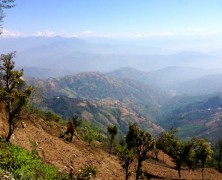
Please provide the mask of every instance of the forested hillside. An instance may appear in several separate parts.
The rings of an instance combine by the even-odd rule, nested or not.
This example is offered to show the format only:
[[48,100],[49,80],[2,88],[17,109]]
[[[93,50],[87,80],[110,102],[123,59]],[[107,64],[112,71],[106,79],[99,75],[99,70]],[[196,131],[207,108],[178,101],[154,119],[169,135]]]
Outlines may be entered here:
[[190,99],[190,103],[187,104],[183,101],[179,103],[177,101],[177,105],[172,107],[172,109],[165,113],[164,117],[160,124],[163,128],[168,129],[174,127],[179,129],[179,136],[182,138],[189,138],[193,136],[200,137],[204,137],[210,139],[211,141],[215,141],[221,138],[222,124],[221,125],[222,115],[222,101],[221,96],[217,95],[211,97],[199,97],[199,99],[193,100]]
[[[153,125],[154,124],[164,129],[168,129],[175,127],[179,129],[179,137],[186,138],[194,136],[206,137],[212,140],[215,140],[220,137],[220,125],[219,121],[220,117],[220,106],[218,101],[211,101],[217,94],[220,85],[220,81],[212,83],[214,87],[209,84],[204,90],[204,86],[198,90],[199,86],[197,82],[193,87],[188,82],[195,78],[197,79],[191,81],[202,81],[207,73],[212,73],[212,71],[202,71],[198,69],[184,68],[179,68],[175,67],[162,70],[159,72],[147,73],[130,68],[125,68],[106,74],[95,72],[88,72],[57,78],[51,78],[44,80],[26,77],[29,83],[37,87],[35,98],[45,97],[42,103],[37,103],[38,106],[60,114],[65,118],[69,118],[75,114],[77,114],[83,118],[89,120],[103,128],[110,123],[115,124],[116,122],[122,133],[126,132],[126,126],[134,122],[138,123],[142,129],[148,129],[155,134],[159,133],[157,132]],[[168,85],[160,86],[157,83],[163,84],[164,79],[169,79]],[[176,74],[179,74],[173,83],[170,79]],[[208,101],[212,102],[205,108],[199,105],[204,105]],[[186,94],[188,88],[191,88],[190,93]],[[201,93],[201,97],[196,95]],[[184,73],[179,73],[180,70]],[[187,76],[190,72],[192,74]],[[83,103],[77,102],[82,101]]]
[[131,124],[136,123],[141,129],[151,131],[155,136],[164,130],[154,122],[151,118],[145,117],[139,114],[129,107],[127,106],[129,105],[118,100],[106,99],[95,101],[90,101],[78,99],[69,98],[64,96],[60,96],[50,99],[46,99],[37,106],[46,110],[54,112],[60,115],[65,119],[73,117],[76,115],[82,119],[90,122],[96,127],[100,129],[104,134],[106,131],[106,127],[109,125],[114,124],[118,127],[119,131],[119,136],[122,136],[126,134],[128,130],[128,126]]
[[138,114],[153,120],[155,120],[160,112],[160,107],[166,97],[162,91],[141,83],[128,79],[123,80],[110,77],[101,73],[95,72],[91,72],[89,73],[82,73],[75,75],[71,76],[67,76],[59,78],[50,78],[46,80],[42,80],[33,78],[28,78],[27,80],[30,85],[35,85],[44,97],[51,98],[58,96],[66,96],[72,98],[79,98],[87,100],[95,100],[110,99],[114,101],[118,100],[124,103],[126,107],[130,108]]

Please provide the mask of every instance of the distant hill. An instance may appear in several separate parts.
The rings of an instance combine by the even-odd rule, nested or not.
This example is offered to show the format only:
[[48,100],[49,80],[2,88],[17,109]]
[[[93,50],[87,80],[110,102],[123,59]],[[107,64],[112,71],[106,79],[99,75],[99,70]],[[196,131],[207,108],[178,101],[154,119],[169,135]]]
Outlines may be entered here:
[[15,69],[23,69],[24,71],[24,76],[29,77],[37,77],[41,79],[46,79],[52,77],[60,77],[72,74],[75,74],[75,72],[71,71],[63,70],[48,68],[44,68],[30,67],[24,66],[26,67],[18,67]]
[[139,114],[143,115],[144,117],[148,117],[154,120],[159,116],[161,104],[165,101],[165,94],[159,90],[129,79],[125,80],[120,79],[116,79],[101,73],[97,72],[89,72],[87,73],[82,73],[70,76],[67,76],[59,78],[51,78],[44,80],[33,78],[29,78],[27,79],[30,84],[37,86],[43,95],[48,98],[52,98],[56,96],[66,96],[70,98],[79,98],[87,100],[98,100],[107,99],[118,100],[125,103],[129,107]]
[[220,96],[209,97],[209,98],[202,96],[195,99],[189,98],[186,101],[186,98],[180,99],[183,101],[177,101],[177,105],[174,106],[169,112],[165,114],[163,119],[159,123],[163,128],[168,129],[175,127],[179,129],[179,136],[182,138],[190,138],[194,136],[201,137],[205,137],[213,141],[219,138],[221,138],[222,134],[222,97]]
[[176,84],[190,80],[196,79],[201,77],[205,75],[211,74],[215,72],[217,72],[217,70],[212,70],[199,68],[187,67],[175,66],[171,66],[162,69],[150,72],[147,73],[147,79],[160,87],[169,88]]
[[[134,68],[129,67],[125,67],[112,71],[105,73],[106,76],[114,78],[120,81],[123,81],[127,79],[127,81],[132,80],[138,83],[147,85],[152,88],[167,92],[171,96],[187,94],[188,95],[198,95],[214,93],[214,92],[221,91],[222,84],[221,77],[221,69],[206,69],[186,67],[172,66],[173,67],[168,67],[161,69],[153,71],[141,71]],[[24,68],[25,76],[30,77],[35,77],[43,79],[46,79],[51,77],[54,78],[62,77],[70,75],[79,74],[78,71],[60,70],[62,69],[44,68],[30,67],[24,66],[26,67],[20,67],[17,69]]]
[[148,130],[154,134],[157,134],[163,131],[161,127],[157,125],[149,119],[142,116],[133,111],[133,109],[126,107],[126,104],[121,102],[122,101],[108,99],[104,100],[94,101],[89,101],[78,99],[69,98],[64,96],[59,96],[50,99],[46,99],[38,106],[44,109],[50,110],[61,115],[65,119],[73,117],[74,115],[78,115],[81,119],[89,121],[93,123],[97,127],[102,130],[106,133],[107,126],[111,124],[117,125],[120,135],[122,136],[126,134],[128,130],[129,125],[135,123],[144,130]]
[[154,71],[147,72],[128,67],[123,68],[107,73],[107,75],[120,79],[131,79],[140,83],[147,84],[152,87],[158,88],[163,90],[174,96],[177,95],[187,94],[192,95],[210,94],[221,90],[222,84],[221,77],[220,73],[222,72],[220,69],[213,69],[209,70],[209,69],[194,68],[188,67],[172,66],[168,67]]
[[177,84],[174,86],[174,90],[181,94],[194,95],[198,95],[211,94],[217,92],[221,92],[222,90],[222,73],[220,74],[215,74],[203,76],[199,78],[191,80],[181,83]]
[[147,84],[147,73],[143,71],[138,70],[134,68],[128,67],[125,67],[106,73],[107,75],[113,77],[117,79],[129,79],[139,82],[146,84]]

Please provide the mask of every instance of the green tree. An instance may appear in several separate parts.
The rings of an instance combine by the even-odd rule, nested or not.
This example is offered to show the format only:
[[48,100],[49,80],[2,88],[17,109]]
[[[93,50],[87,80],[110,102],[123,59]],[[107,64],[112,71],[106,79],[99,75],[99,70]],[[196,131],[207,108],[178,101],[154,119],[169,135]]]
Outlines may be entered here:
[[91,126],[93,125],[89,122],[87,121],[82,121],[78,133],[80,133],[81,138],[85,141],[90,145],[92,141],[101,141],[102,138],[100,133],[98,129],[99,128],[95,128]]
[[185,142],[179,141],[179,140],[173,145],[175,145],[173,153],[171,154],[171,158],[172,157],[174,162],[176,163],[176,167],[178,171],[179,180],[181,177],[181,168],[184,161],[184,154],[185,146]]
[[[0,27],[1,28],[2,28],[3,17],[4,18],[5,17],[4,13],[4,9],[9,9],[13,7],[14,7],[14,0],[0,0]],[[1,29],[0,28],[0,31],[0,35],[1,33]]]
[[213,153],[210,145],[208,141],[205,139],[192,138],[191,142],[192,144],[193,150],[194,148],[196,163],[199,164],[200,164],[202,171],[202,179],[204,179],[204,168],[206,163],[209,158],[211,158],[212,153]]
[[190,140],[189,142],[187,142],[184,148],[184,161],[187,166],[189,169],[190,171],[192,168],[193,172],[196,167],[196,160],[195,155],[196,157],[195,152],[193,146]]
[[74,125],[74,129],[76,130],[77,128],[81,126],[82,122],[82,121],[79,117],[78,115],[74,115],[71,119]]
[[134,156],[133,151],[128,149],[127,146],[123,145],[125,146],[120,146],[118,149],[118,156],[121,163],[121,165],[125,172],[125,180],[128,180],[130,176],[130,174],[129,170],[130,166],[132,163],[134,159]]
[[136,179],[137,180],[138,180],[140,176],[142,173],[142,162],[148,158],[147,152],[155,148],[155,142],[150,133],[149,132],[145,132],[141,131],[135,124],[130,126],[129,125],[129,130],[127,135],[126,138],[127,147],[130,151],[132,149],[137,159]]
[[185,142],[179,141],[179,140],[176,135],[177,129],[173,128],[171,130],[167,132],[163,132],[158,139],[156,144],[157,148],[161,149],[162,151],[166,153],[173,158],[173,162],[174,161],[176,165],[176,169],[178,170],[178,175],[180,179],[181,177],[181,168],[184,161],[184,155],[186,144]]
[[222,172],[221,162],[222,160],[222,139],[219,139],[215,144],[214,149],[214,153],[217,164],[217,170],[220,172]]
[[13,133],[14,129],[15,121],[19,116],[23,106],[27,103],[32,90],[31,87],[26,86],[24,81],[22,78],[23,74],[23,70],[19,70],[19,71],[14,70],[15,62],[14,64],[13,58],[15,57],[15,53],[10,53],[6,55],[2,54],[0,58],[0,67],[1,77],[0,82],[1,80],[2,87],[0,90],[0,100],[4,102],[6,106],[5,106],[9,125],[9,129],[8,134],[5,141],[9,142],[11,141],[11,137]]
[[118,130],[117,126],[115,126],[109,125],[107,128],[107,130],[111,137],[110,138],[110,143],[109,156],[112,154],[113,143],[114,139],[118,132]]
[[177,131],[177,129],[173,128],[169,131],[161,133],[160,137],[158,138],[156,143],[156,147],[166,153],[171,156],[173,154],[175,145],[177,144],[178,139],[176,135]]

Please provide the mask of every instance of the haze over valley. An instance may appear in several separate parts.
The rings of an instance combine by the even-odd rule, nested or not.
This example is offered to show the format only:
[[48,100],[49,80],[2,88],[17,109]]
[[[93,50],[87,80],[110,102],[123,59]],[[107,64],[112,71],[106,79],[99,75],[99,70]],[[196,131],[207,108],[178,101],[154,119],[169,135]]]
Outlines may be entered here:
[[[56,36],[58,37],[32,37],[10,38],[1,38],[0,45],[1,51],[4,52],[17,51],[17,67],[22,67],[26,68],[28,73],[31,67],[34,74],[34,68],[41,70],[48,69],[55,69],[60,72],[64,72],[64,76],[73,73],[92,71],[108,72],[125,67],[131,67],[143,71],[153,71],[172,66],[187,67],[203,69],[203,71],[210,70],[212,74],[220,72],[222,65],[221,60],[221,56],[212,52],[203,52],[199,51],[182,49],[183,50],[162,49],[161,47],[157,47],[146,45],[140,45],[135,42],[121,42],[109,43],[110,39],[106,39],[107,43],[101,44],[77,38],[67,38]],[[50,77],[50,73],[44,77]],[[38,74],[41,76],[42,72]]]

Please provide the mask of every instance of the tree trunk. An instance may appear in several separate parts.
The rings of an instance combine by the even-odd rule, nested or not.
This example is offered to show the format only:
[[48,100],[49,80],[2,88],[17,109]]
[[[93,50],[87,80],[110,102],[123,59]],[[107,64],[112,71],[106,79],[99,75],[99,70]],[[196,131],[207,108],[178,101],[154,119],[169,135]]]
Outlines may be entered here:
[[177,162],[176,165],[176,169],[177,167],[179,179],[181,179],[181,167],[182,163],[181,162]]
[[112,153],[113,142],[114,138],[113,135],[111,137],[110,144],[109,157]]
[[178,170],[179,179],[181,179],[181,169],[179,167]]
[[9,127],[8,136],[7,134],[6,142],[10,142],[9,143],[11,142],[11,138],[14,131],[14,124],[12,119],[9,119]]
[[219,172],[221,172],[221,161],[222,157],[221,159],[222,155],[222,152],[220,148],[219,152],[218,165],[217,167]]
[[142,164],[142,160],[138,159],[138,163],[136,173],[136,180],[139,180],[140,174],[141,176]]
[[125,180],[128,180],[128,175],[129,177],[128,172],[128,166],[126,166],[125,171]]
[[204,167],[202,167],[202,180],[204,180]]
[[155,153],[155,157],[157,161],[159,161],[158,157],[159,151],[158,149]]

